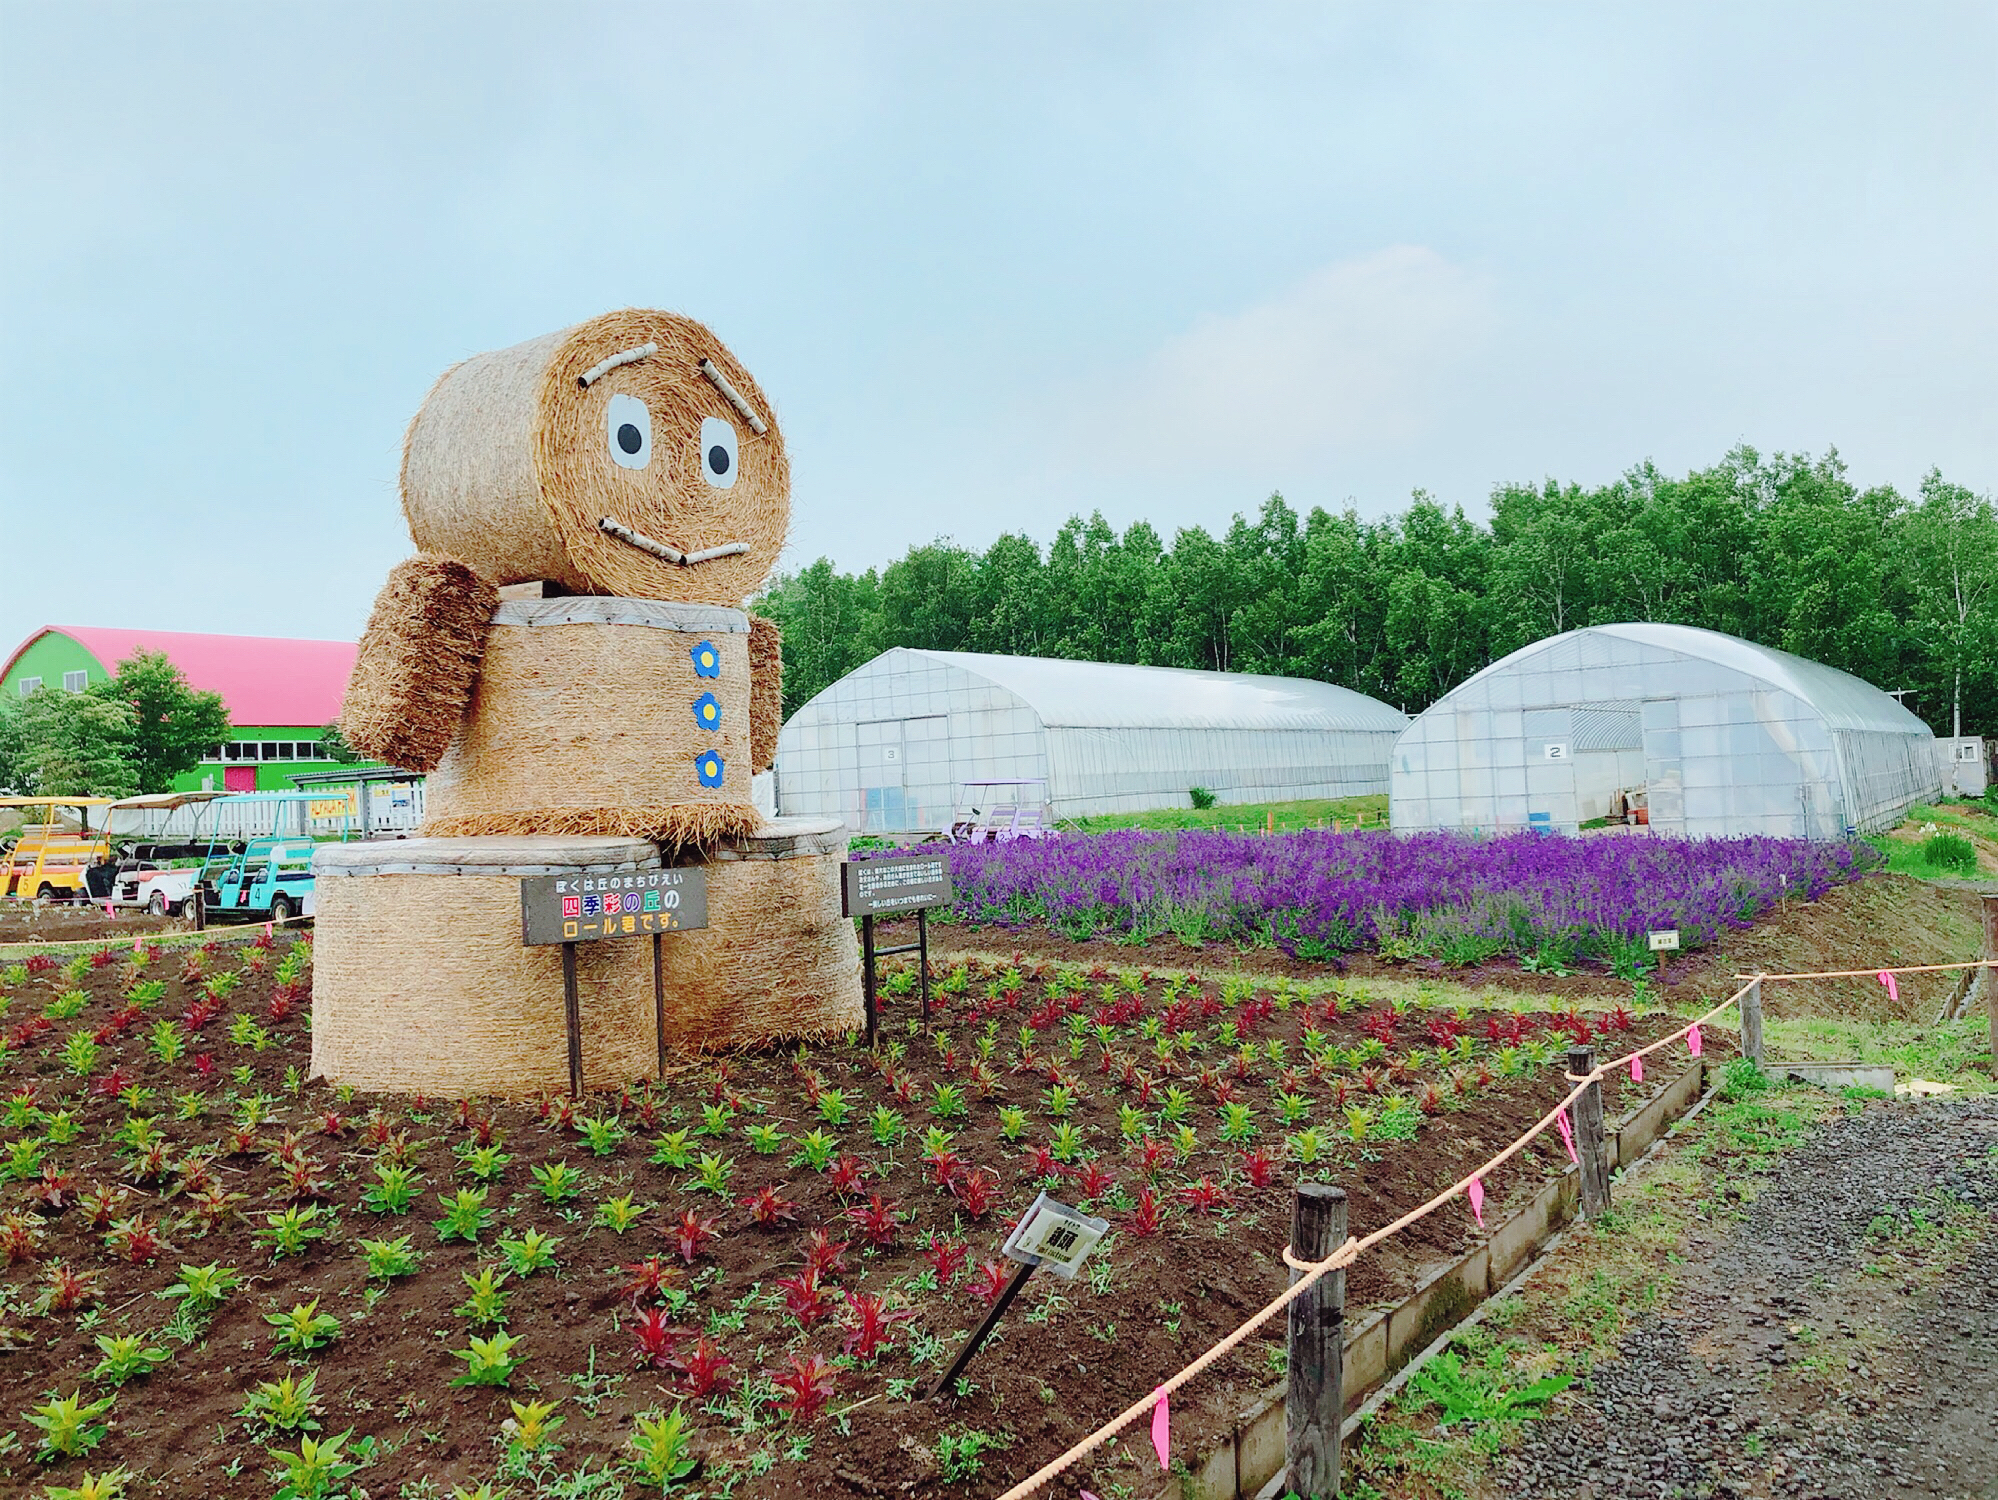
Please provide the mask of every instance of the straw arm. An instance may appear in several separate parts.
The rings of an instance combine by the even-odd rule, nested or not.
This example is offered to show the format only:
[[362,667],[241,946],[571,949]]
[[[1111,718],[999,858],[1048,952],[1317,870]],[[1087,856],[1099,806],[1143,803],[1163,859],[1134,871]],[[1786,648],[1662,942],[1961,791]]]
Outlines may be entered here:
[[479,680],[497,594],[496,588],[466,563],[447,556],[421,553],[393,569],[375,604],[357,651],[355,666],[345,694],[340,722],[345,740],[363,755],[414,771],[430,772],[439,765]]

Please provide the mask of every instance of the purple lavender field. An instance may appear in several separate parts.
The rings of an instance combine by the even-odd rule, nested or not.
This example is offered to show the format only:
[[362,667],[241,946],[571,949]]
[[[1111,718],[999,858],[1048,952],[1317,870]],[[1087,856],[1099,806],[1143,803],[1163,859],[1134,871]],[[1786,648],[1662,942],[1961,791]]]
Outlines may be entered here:
[[1704,945],[1788,897],[1811,899],[1880,865],[1872,846],[1763,837],[1711,840],[1635,837],[1579,839],[1528,834],[1478,839],[1443,832],[1401,837],[1386,832],[1261,834],[1129,831],[1002,844],[928,846],[950,860],[957,900],[948,917],[965,923],[1044,928],[1073,940],[1104,938],[1137,942],[1168,932],[1191,942],[1230,941],[1273,946],[1305,958],[1330,958],[1353,950],[1471,965],[1504,954],[1568,963],[1587,957],[1628,964],[1644,953],[1647,929],[1678,928],[1685,947]]

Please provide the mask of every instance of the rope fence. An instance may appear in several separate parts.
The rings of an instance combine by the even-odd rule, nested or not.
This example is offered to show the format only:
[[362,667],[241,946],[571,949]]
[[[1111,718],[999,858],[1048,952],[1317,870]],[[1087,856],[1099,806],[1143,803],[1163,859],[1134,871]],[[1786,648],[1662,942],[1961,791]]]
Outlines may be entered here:
[[1684,1040],[1699,1054],[1698,1030],[1734,1006],[1761,980],[1804,976],[1756,975],[1728,998],[1695,1019],[1646,1046],[1601,1063],[1584,1075],[1563,1074],[1573,1085],[1568,1094],[1527,1131],[1480,1166],[1402,1217],[1362,1237],[1349,1237],[1322,1261],[1299,1261],[1288,1244],[1283,1248],[1282,1261],[1299,1275],[1290,1287],[1167,1380],[1024,1480],[1004,1492],[998,1500],[1025,1500],[1195,1379],[1304,1294],[1325,1275],[1352,1265],[1367,1251],[1446,1205],[1532,1144],[1593,1085],[1646,1056]]

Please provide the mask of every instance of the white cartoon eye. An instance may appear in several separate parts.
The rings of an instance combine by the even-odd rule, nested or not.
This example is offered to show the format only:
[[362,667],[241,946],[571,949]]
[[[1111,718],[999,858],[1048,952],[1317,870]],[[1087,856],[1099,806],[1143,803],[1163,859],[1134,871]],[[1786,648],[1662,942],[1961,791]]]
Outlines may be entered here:
[[649,464],[651,453],[651,427],[649,410],[642,400],[626,394],[612,394],[607,407],[606,422],[608,451],[614,462],[627,469],[643,469]]
[[732,487],[736,479],[738,466],[738,448],[736,430],[724,419],[711,417],[703,419],[700,434],[701,459],[703,476],[711,487],[726,489]]

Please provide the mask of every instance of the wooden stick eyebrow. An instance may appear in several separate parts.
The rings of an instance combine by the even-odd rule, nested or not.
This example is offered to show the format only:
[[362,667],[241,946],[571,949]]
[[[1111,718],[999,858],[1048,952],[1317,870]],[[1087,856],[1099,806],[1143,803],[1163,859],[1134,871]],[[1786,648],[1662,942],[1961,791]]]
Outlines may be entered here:
[[579,387],[586,388],[615,369],[642,359],[658,352],[658,345],[654,342],[649,342],[611,355],[577,377]]
[[764,419],[756,412],[722,372],[710,360],[703,358],[699,364],[700,371],[747,423],[758,436],[766,435],[768,429]]

